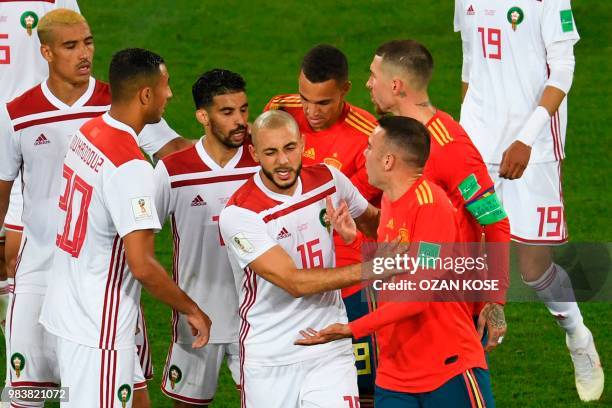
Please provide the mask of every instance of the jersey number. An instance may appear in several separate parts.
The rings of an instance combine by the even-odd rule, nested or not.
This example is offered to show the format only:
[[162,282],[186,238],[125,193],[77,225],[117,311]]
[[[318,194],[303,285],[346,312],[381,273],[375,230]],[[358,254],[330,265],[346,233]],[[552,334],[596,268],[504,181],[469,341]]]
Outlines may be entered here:
[[[491,28],[478,27],[478,31],[480,34],[483,53],[483,58],[497,59],[501,59],[501,29]],[[487,55],[487,50],[489,52]]]
[[538,207],[537,211],[540,217],[538,235],[540,237],[544,236],[545,230],[546,228],[546,237],[559,237],[561,236],[563,221],[563,208],[560,206],[552,206],[550,207]]
[[303,244],[299,245],[297,249],[300,254],[302,263],[302,269],[319,267],[323,265],[323,255],[322,250],[316,247],[320,243],[319,239],[315,239]]
[[[0,45],[0,64],[10,64],[11,60],[10,59],[10,46],[8,45]],[[7,39],[9,38],[9,34],[0,34],[0,40]]]
[[360,401],[358,396],[343,396],[343,400],[347,402],[348,404],[348,408],[360,408]]
[[63,172],[63,177],[66,181],[66,186],[62,195],[59,200],[59,205],[60,209],[66,212],[65,221],[62,235],[57,235],[56,243],[59,248],[70,254],[74,257],[78,257],[83,245],[87,228],[88,214],[88,210],[92,196],[93,188],[77,175],[75,175],[73,170],[64,165]]

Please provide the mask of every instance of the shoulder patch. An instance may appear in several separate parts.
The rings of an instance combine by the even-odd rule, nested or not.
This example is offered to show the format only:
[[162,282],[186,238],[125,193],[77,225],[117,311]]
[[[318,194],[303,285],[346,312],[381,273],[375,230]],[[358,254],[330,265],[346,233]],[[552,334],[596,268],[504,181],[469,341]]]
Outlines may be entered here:
[[124,131],[112,127],[105,123],[101,115],[88,121],[79,129],[83,136],[113,163],[117,167],[132,160],[146,160],[132,135]]
[[417,198],[419,205],[432,204],[434,201],[433,194],[431,188],[427,182],[428,181],[422,181],[415,190],[415,194]]
[[268,106],[269,110],[274,110],[284,108],[293,108],[302,107],[301,99],[299,95],[295,94],[287,94],[281,95],[272,98]]
[[58,109],[49,102],[43,93],[40,84],[39,84],[6,104],[7,109],[10,119],[13,120],[26,116],[44,112],[55,111]]
[[345,119],[346,123],[363,133],[369,136],[377,125],[376,121],[371,118],[368,118],[365,112],[360,112],[354,107],[350,105],[350,109]]
[[318,165],[307,166],[303,167],[301,173],[300,177],[302,182],[302,193],[305,194],[327,183],[333,179],[333,175],[330,169],[324,164],[316,164]]
[[161,159],[166,167],[169,176],[209,171],[212,170],[205,164],[204,164],[197,152],[195,144],[185,149],[170,154],[162,159]]
[[454,140],[450,133],[444,124],[440,119],[441,118],[437,118],[428,125],[428,129],[431,135],[433,140],[435,140],[441,147],[453,141]]

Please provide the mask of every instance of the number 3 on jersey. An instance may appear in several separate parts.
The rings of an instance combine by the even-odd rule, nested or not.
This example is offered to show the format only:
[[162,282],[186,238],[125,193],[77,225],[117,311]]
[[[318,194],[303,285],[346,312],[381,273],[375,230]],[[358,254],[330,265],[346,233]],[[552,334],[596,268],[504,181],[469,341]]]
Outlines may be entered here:
[[70,254],[74,257],[78,257],[84,242],[87,228],[88,210],[92,196],[93,188],[77,175],[75,175],[73,170],[64,165],[63,172],[63,177],[66,181],[66,185],[63,193],[59,200],[59,205],[60,209],[66,212],[65,218],[65,222],[62,235],[57,234],[56,244],[59,248]]

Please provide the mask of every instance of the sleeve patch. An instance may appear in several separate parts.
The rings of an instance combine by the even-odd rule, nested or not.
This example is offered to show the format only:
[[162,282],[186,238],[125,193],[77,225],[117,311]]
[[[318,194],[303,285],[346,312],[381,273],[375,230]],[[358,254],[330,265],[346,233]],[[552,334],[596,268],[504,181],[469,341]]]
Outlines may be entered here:
[[467,177],[459,184],[458,188],[462,195],[465,201],[469,200],[479,191],[481,187],[478,183],[476,176],[472,173]]
[[484,196],[466,206],[467,210],[476,218],[480,225],[489,225],[499,221],[507,217],[507,215],[496,193],[494,191],[493,193],[484,195]]
[[418,248],[417,259],[419,259],[422,267],[431,268],[435,268],[436,260],[440,257],[440,253],[441,245],[438,244],[421,241]]
[[151,197],[140,197],[136,198],[133,198],[131,202],[132,204],[132,209],[135,221],[139,221],[152,218],[152,210]]
[[573,17],[571,8],[566,10],[561,10],[560,12],[560,16],[562,31],[565,32],[570,32],[574,31]]
[[237,249],[240,254],[246,254],[254,252],[254,247],[251,243],[246,237],[244,233],[237,233],[232,237],[231,241],[233,246]]

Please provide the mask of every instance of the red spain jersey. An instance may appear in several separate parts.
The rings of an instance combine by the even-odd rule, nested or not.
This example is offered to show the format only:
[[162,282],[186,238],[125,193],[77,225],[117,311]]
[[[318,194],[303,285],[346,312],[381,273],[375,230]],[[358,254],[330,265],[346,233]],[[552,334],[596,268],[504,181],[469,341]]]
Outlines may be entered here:
[[[467,206],[477,200],[494,193],[494,185],[483,159],[464,129],[448,114],[439,109],[426,125],[431,135],[430,154],[424,170],[424,175],[444,190],[457,210],[461,236],[464,241],[476,243],[481,242],[483,234],[487,243],[499,243],[487,246],[487,252],[489,268],[495,268],[496,275],[504,279],[503,286],[508,287],[509,252],[507,247],[501,243],[510,243],[510,226],[507,217],[494,223],[484,226],[468,211]],[[473,314],[479,315],[483,303],[476,303]]]
[[[345,102],[342,113],[336,122],[328,129],[317,131],[312,129],[305,115],[299,94],[286,94],[273,97],[263,110],[279,109],[291,114],[298,124],[301,132],[305,137],[305,148],[302,160],[304,166],[324,163],[338,169],[351,180],[353,184],[366,199],[376,205],[381,195],[381,191],[369,184],[366,171],[364,152],[368,144],[368,137],[377,125],[376,119],[368,112]],[[361,249],[362,239],[357,239],[350,245],[346,245],[336,233],[334,239],[336,250],[336,266],[343,266],[361,262]],[[343,289],[343,297],[347,297],[358,291],[361,285]]]
[[[465,303],[453,302],[380,302],[377,310],[349,324],[355,339],[376,331],[379,348],[379,365],[377,371],[376,385],[392,391],[413,393],[428,392],[436,389],[453,377],[470,368],[487,368],[483,350],[472,319],[472,307]],[[422,176],[402,197],[393,202],[383,196],[378,236],[380,242],[390,242],[400,235],[403,242],[419,245],[421,243],[450,243],[459,241],[458,219],[455,210],[443,190]]]

